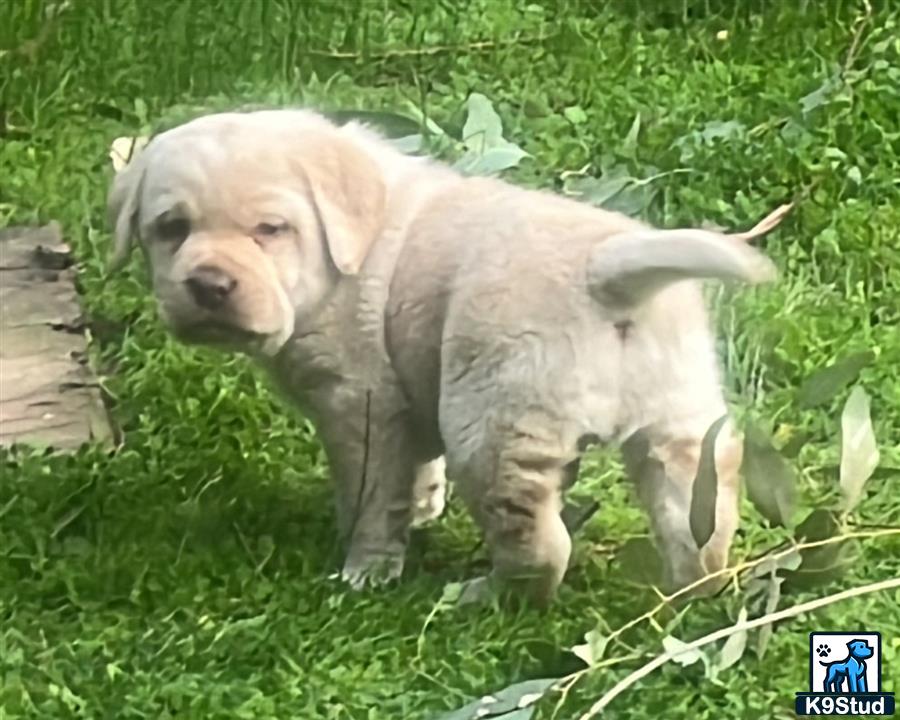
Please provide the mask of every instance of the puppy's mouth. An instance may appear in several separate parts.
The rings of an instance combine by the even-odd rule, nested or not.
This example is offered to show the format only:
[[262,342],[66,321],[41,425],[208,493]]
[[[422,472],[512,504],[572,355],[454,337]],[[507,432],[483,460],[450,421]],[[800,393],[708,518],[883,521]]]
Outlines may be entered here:
[[228,351],[245,353],[251,355],[274,356],[283,346],[287,338],[281,333],[263,333],[238,326],[222,320],[210,318],[188,320],[169,317],[163,312],[163,318],[168,328],[174,337],[183,343],[209,346]]
[[208,319],[188,322],[167,320],[168,326],[173,335],[181,341],[188,343],[235,346],[245,346],[261,340],[264,336],[260,334],[222,321]]
[[253,355],[272,356],[278,353],[293,332],[293,315],[288,313],[284,307],[267,307],[261,301],[251,305],[245,302],[228,302],[217,308],[207,308],[193,302],[182,293],[157,293],[157,304],[159,315],[169,331],[175,338],[184,343],[211,346],[219,349]]

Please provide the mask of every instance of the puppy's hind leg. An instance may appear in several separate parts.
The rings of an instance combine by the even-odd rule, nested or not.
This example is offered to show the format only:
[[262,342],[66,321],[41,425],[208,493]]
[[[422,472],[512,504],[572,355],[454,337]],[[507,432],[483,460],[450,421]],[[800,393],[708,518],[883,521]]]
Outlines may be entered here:
[[[715,528],[713,535],[702,548],[698,547],[690,528],[691,499],[705,432],[668,432],[652,426],[640,431],[625,443],[623,453],[627,471],[636,483],[638,496],[648,513],[665,568],[665,583],[669,589],[679,589],[727,566],[729,549],[738,523],[739,469],[742,457],[742,445],[732,432],[729,422],[720,429],[715,446],[715,463],[717,474],[717,488]],[[697,593],[710,592],[725,583],[723,576],[698,587]]]
[[541,607],[549,605],[567,569],[572,546],[570,536],[560,515],[562,507],[561,493],[567,466],[573,458],[571,453],[561,452],[559,442],[520,429],[496,438],[499,443],[489,443],[490,452],[478,453],[486,462],[476,463],[461,474],[459,484],[461,494],[484,532],[491,556],[494,576],[505,588]]

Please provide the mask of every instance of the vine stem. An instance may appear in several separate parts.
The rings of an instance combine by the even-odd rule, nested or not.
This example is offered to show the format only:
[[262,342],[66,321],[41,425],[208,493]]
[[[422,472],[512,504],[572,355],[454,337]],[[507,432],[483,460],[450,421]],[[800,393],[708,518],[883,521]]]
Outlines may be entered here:
[[[607,641],[607,646],[626,631],[642,622],[650,620],[674,601],[687,595],[710,580],[725,575],[732,579],[741,573],[759,566],[768,561],[775,561],[801,550],[816,548],[855,539],[875,538],[900,534],[900,528],[892,527],[886,527],[870,530],[861,530],[853,531],[820,540],[804,542],[791,545],[785,549],[742,562],[735,566],[729,566],[708,574],[671,595],[663,595],[659,603],[648,611],[632,619],[612,632]],[[564,704],[571,688],[586,674],[615,663],[602,661],[561,678],[557,690],[562,694],[556,704],[552,717],[556,717]]]
[[805,602],[715,631],[685,645],[677,650],[667,652],[658,656],[620,681],[607,692],[585,713],[580,716],[577,720],[590,720],[599,714],[617,697],[630,687],[666,663],[679,656],[740,632],[744,632],[824,607],[838,602],[868,594],[900,588],[900,577],[852,588]]

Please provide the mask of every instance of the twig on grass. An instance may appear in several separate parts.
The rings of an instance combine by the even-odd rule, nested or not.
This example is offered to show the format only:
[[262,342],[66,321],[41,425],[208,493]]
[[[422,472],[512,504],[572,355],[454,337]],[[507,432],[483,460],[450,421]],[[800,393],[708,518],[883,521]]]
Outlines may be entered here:
[[391,50],[375,53],[366,53],[355,51],[337,51],[309,49],[303,52],[310,56],[341,60],[349,60],[365,58],[369,60],[382,60],[403,57],[429,56],[449,52],[483,52],[498,48],[542,42],[548,39],[553,35],[539,35],[535,36],[518,37],[505,40],[480,41],[463,44],[432,45],[427,47],[417,48],[406,48]]
[[619,682],[607,692],[585,713],[580,716],[577,720],[589,720],[597,715],[622,693],[637,682],[676,657],[737,633],[747,631],[852,598],[896,588],[900,588],[900,577],[853,588],[822,597],[721,629],[686,644],[678,649],[661,654]]
[[752,569],[768,561],[778,560],[800,550],[815,548],[853,539],[869,538],[888,535],[900,535],[900,528],[886,528],[873,531],[852,532],[820,540],[793,544],[779,552],[765,555],[744,562],[732,567],[727,567],[708,574],[687,586],[669,595],[664,595],[659,603],[655,607],[622,626],[612,633],[609,639],[615,639],[632,627],[646,620],[651,619],[674,601],[690,593],[710,580],[725,575],[729,575],[729,581],[747,570]]
[[[890,527],[871,530],[854,531],[824,539],[794,544],[780,551],[763,555],[743,562],[735,566],[729,566],[708,574],[687,586],[669,595],[663,595],[659,603],[648,611],[624,624],[612,632],[607,639],[607,646],[614,640],[618,638],[628,630],[645,621],[652,621],[655,616],[678,599],[687,595],[710,580],[725,575],[729,575],[729,582],[735,577],[768,561],[776,561],[801,550],[822,547],[854,539],[863,539],[895,535],[900,535],[900,528]],[[581,678],[595,670],[615,663],[604,661],[592,665],[562,678],[556,689],[562,694],[557,702],[552,717],[555,718],[565,702],[569,691]]]
[[861,47],[861,43],[865,27],[868,25],[872,18],[873,10],[870,0],[863,0],[865,11],[863,15],[857,19],[857,25],[853,35],[851,41],[841,72],[842,76],[846,75],[855,62],[858,52]]
[[732,237],[749,242],[770,232],[776,228],[781,222],[784,217],[791,211],[794,206],[793,202],[789,203],[783,204],[770,213],[749,230],[738,233],[731,233]]

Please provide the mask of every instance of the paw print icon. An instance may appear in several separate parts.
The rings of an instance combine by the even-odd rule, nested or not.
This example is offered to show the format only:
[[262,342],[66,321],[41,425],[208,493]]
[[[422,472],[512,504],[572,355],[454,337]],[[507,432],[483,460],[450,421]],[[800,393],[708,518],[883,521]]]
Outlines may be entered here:
[[828,656],[830,652],[830,648],[825,644],[823,643],[818,645],[815,649],[816,652],[819,657],[824,657]]

